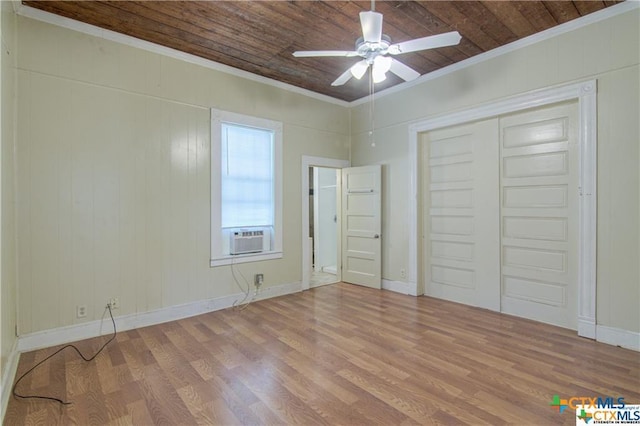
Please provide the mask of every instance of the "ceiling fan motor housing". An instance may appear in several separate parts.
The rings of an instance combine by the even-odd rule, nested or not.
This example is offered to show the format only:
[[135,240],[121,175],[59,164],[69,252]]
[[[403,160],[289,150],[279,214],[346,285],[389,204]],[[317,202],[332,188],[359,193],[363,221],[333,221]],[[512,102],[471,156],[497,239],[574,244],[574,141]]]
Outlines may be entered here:
[[380,55],[385,55],[388,51],[389,47],[392,43],[391,38],[385,34],[381,34],[381,41],[378,43],[370,42],[366,42],[362,36],[358,38],[355,44],[355,49],[358,55],[366,59],[368,63],[372,63],[375,58]]

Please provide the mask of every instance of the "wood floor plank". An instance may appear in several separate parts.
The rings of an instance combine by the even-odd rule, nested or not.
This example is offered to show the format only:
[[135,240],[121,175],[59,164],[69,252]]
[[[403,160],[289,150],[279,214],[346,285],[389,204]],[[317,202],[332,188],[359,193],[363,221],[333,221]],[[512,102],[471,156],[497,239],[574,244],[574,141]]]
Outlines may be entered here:
[[148,410],[146,403],[142,400],[138,400],[127,404],[127,408],[131,416],[130,417],[133,424],[140,425],[144,425],[153,424],[153,418]]
[[245,366],[238,366],[232,370],[235,376],[240,378],[243,383],[247,387],[280,418],[280,422],[291,424],[329,424],[313,411],[309,409],[299,397],[293,394],[283,386],[277,382],[269,371],[265,370],[256,371]]
[[255,424],[276,425],[281,424],[282,420],[270,409],[261,401],[257,401],[249,406],[249,407],[255,415],[257,417],[260,419],[260,423]]
[[258,401],[258,398],[246,388],[237,386],[231,386],[219,377],[217,375],[207,382],[196,384],[196,386],[202,394],[217,394],[224,402],[241,424],[260,424],[260,418],[255,416],[249,405]]
[[316,368],[309,368],[309,358],[304,356],[296,352],[289,352],[284,361],[294,369],[310,378],[317,386],[333,395],[348,405],[350,405],[358,401],[360,397],[341,386],[332,379],[331,372],[321,371]]
[[339,375],[360,388],[364,391],[369,393],[384,402],[390,409],[394,409],[417,421],[423,421],[430,418],[435,411],[435,409],[424,401],[421,397],[416,397],[406,392],[399,388],[399,382],[376,376],[365,371],[354,369],[345,369],[338,372]]
[[[65,407],[45,400],[10,399],[3,424],[12,425],[112,425],[183,424],[266,425],[285,424],[304,425],[531,424],[576,424],[571,409],[560,415],[548,406],[554,396],[623,396],[628,403],[640,403],[640,353],[580,338],[573,331],[437,299],[410,296],[340,283],[250,304],[245,310],[229,309],[120,333],[93,362],[85,363],[70,349],[54,357],[20,383],[19,391],[58,397],[73,403]],[[60,347],[21,354],[17,377]],[[94,354],[107,336],[78,342],[83,354]]]

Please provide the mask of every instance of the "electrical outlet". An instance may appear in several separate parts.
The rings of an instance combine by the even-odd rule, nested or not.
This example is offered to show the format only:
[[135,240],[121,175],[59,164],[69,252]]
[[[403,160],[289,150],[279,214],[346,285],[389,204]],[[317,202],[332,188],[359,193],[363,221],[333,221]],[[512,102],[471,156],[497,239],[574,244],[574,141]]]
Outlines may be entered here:
[[87,309],[86,305],[77,305],[76,308],[76,317],[78,318],[82,318],[86,317],[87,313]]
[[262,286],[264,279],[264,278],[263,274],[259,273],[261,274],[255,274],[254,278],[254,282],[255,286],[259,288],[260,287]]
[[403,267],[400,271],[400,274],[401,278],[406,278],[406,271]]
[[108,303],[109,303],[112,310],[119,309],[120,305],[119,302],[119,298],[111,298]]

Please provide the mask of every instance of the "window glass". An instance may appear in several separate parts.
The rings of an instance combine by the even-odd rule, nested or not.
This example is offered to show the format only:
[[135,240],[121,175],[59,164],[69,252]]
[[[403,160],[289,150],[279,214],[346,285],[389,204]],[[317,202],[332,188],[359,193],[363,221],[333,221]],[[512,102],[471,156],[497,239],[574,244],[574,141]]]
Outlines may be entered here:
[[274,184],[273,161],[273,132],[268,130],[253,128],[226,123],[222,123],[221,182],[221,224],[223,228],[273,226],[274,218]]

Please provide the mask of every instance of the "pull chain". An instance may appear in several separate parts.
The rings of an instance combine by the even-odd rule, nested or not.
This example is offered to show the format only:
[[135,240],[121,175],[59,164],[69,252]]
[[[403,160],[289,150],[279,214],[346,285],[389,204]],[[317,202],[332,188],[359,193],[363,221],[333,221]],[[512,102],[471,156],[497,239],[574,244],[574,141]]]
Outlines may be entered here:
[[371,127],[369,134],[371,147],[376,147],[375,140],[374,130],[375,128],[375,96],[374,83],[372,74],[373,72],[371,66],[369,69],[369,94],[370,98],[369,105],[369,112]]
[[[371,147],[376,147],[374,134],[375,124],[375,99],[374,90],[373,71],[373,66],[369,66],[369,94],[370,98],[369,107],[369,114],[370,118],[371,128],[369,132],[369,136]],[[375,11],[375,0],[371,0],[371,11]]]

